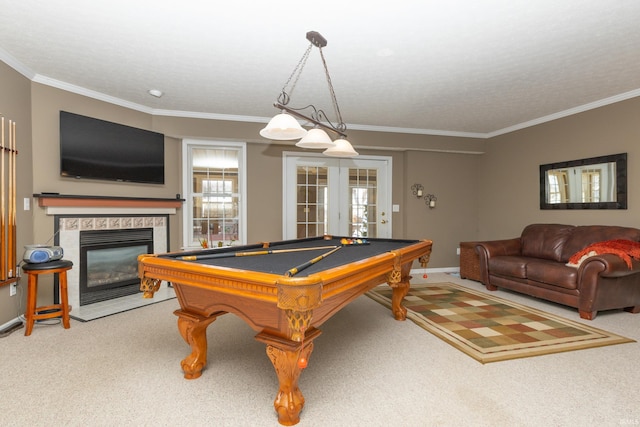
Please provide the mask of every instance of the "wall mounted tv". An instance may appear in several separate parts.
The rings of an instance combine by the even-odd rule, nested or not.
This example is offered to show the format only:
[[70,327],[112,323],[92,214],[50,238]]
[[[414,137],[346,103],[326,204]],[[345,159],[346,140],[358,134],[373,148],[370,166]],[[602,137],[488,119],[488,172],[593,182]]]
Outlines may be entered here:
[[164,134],[127,126],[63,111],[60,111],[60,172],[62,176],[68,177],[120,181],[141,183],[164,184]]

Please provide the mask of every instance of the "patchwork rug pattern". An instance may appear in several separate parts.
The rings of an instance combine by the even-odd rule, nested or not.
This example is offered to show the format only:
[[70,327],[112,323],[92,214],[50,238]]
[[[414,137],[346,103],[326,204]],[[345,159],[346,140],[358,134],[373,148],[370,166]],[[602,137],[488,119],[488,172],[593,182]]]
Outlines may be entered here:
[[[451,283],[432,283],[412,286],[403,303],[408,310],[407,317],[423,328],[482,363],[486,363],[567,351],[632,342],[636,341],[525,306]],[[392,290],[386,286],[380,286],[367,293],[369,297],[390,308]]]

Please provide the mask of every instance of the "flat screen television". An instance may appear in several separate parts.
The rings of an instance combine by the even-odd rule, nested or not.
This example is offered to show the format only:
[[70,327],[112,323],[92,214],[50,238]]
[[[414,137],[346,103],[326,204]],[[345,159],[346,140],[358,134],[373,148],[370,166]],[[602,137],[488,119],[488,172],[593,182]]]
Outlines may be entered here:
[[136,128],[63,111],[60,111],[60,172],[62,176],[68,177],[156,184],[164,184],[164,134]]

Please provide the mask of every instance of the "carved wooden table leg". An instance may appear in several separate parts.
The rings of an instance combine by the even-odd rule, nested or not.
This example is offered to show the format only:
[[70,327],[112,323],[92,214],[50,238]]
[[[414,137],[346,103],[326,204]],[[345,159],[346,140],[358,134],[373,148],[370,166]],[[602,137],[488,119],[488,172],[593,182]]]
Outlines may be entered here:
[[392,311],[396,320],[402,321],[406,320],[407,309],[403,306],[402,302],[405,297],[408,293],[410,289],[410,285],[408,281],[404,282],[399,282],[392,286]]
[[408,273],[409,268],[405,266],[395,265],[393,269],[387,276],[387,283],[392,289],[392,312],[396,320],[404,321],[406,318],[407,309],[402,304],[403,299],[408,293],[410,289],[410,277]]
[[209,324],[216,320],[219,315],[224,314],[224,312],[219,312],[215,313],[209,317],[200,316],[185,312],[181,310],[177,310],[173,313],[178,316],[178,329],[185,342],[191,346],[192,353],[181,361],[181,366],[184,372],[184,378],[189,379],[195,379],[201,376],[202,370],[206,366],[207,358],[207,345],[206,330]]
[[278,415],[279,422],[283,425],[291,426],[297,424],[300,420],[299,415],[304,405],[305,401],[304,397],[299,388],[298,383],[301,370],[298,366],[299,352],[301,357],[308,359],[313,349],[313,343],[309,343],[301,352],[295,351],[287,351],[268,345],[266,351],[275,369],[279,382],[279,390],[274,402],[274,407]]
[[[396,320],[402,321],[406,320],[407,309],[403,306],[402,302],[410,290],[410,279],[411,263],[401,264],[397,262],[387,276],[387,283],[392,289],[392,312]],[[419,257],[419,261],[423,269],[426,268],[429,260],[431,251],[430,252]]]
[[142,277],[141,280],[140,290],[143,292],[143,298],[153,298],[154,294],[159,288],[163,280],[155,279],[151,279],[147,277]]
[[256,339],[267,344],[266,351],[273,365],[279,381],[279,389],[274,402],[274,407],[278,415],[279,424],[290,426],[297,424],[300,420],[300,414],[305,402],[304,397],[298,386],[299,377],[302,371],[298,363],[300,358],[304,358],[308,361],[313,349],[313,339],[320,335],[321,331],[313,328],[305,336],[303,349],[301,343],[292,341],[262,333],[257,335]]

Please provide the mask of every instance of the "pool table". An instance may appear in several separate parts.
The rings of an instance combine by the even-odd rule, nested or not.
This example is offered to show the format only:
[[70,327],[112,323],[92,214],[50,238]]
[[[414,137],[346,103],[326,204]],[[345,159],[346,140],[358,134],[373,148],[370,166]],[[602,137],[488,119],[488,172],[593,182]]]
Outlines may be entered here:
[[293,425],[299,422],[299,416],[304,404],[304,398],[298,386],[298,379],[313,349],[313,341],[321,332],[318,327],[356,298],[376,286],[386,282],[393,289],[392,311],[396,320],[406,320],[406,309],[400,304],[408,292],[411,266],[416,259],[426,269],[433,243],[429,240],[370,239],[358,241],[345,241],[342,237],[323,236],[319,237],[192,251],[142,255],[138,257],[139,275],[144,298],[151,298],[162,281],[170,282],[174,288],[181,308],[176,311],[179,332],[191,349],[191,354],[180,362],[186,379],[194,379],[199,377],[207,362],[207,348],[206,329],[220,315],[232,313],[238,316],[257,332],[256,339],[266,344],[266,352],[274,367],[279,380],[279,388],[274,404],[281,425]]

